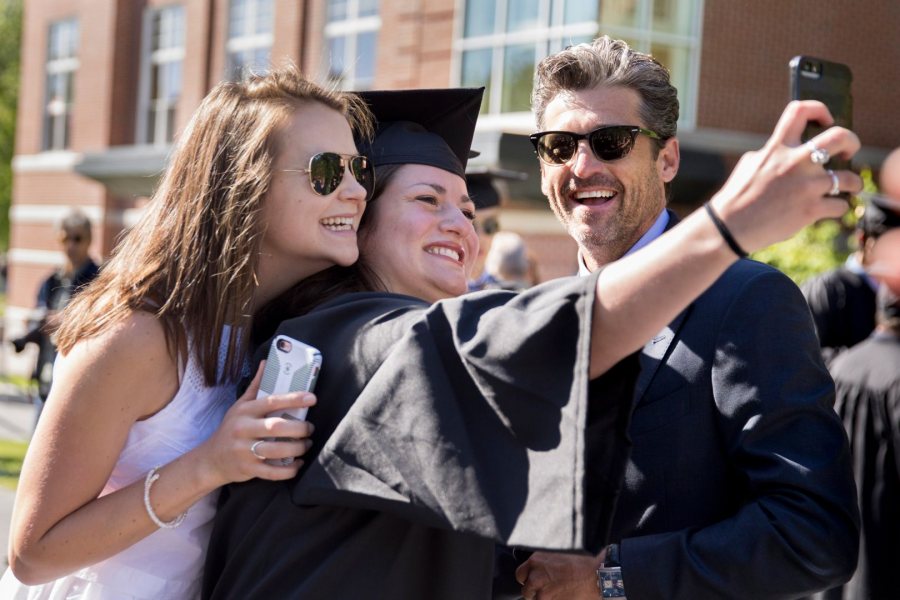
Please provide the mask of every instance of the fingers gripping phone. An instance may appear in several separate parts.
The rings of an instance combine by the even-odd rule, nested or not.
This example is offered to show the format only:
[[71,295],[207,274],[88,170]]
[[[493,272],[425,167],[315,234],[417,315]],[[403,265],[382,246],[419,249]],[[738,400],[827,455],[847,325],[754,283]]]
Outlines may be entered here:
[[[793,58],[789,63],[791,100],[805,100],[812,99],[821,101],[827,106],[837,125],[848,129],[852,129],[852,97],[851,90],[852,74],[849,67],[844,64],[801,55]],[[811,121],[807,125],[802,137],[804,142],[818,135],[825,128],[819,122]],[[835,170],[850,168],[850,160],[840,157],[832,157],[824,168]]]
[[[322,363],[322,356],[319,350],[307,344],[284,335],[278,335],[271,344],[257,397],[259,399],[274,394],[282,394],[299,391],[313,391]],[[300,420],[305,420],[308,409],[304,408],[282,410],[268,415]]]

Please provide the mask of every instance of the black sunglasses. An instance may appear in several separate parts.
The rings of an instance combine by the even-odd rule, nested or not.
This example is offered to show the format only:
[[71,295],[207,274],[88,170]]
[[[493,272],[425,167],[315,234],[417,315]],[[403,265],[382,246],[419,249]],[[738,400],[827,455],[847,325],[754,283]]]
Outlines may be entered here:
[[565,164],[575,155],[579,140],[587,139],[591,149],[597,159],[608,162],[620,159],[628,155],[633,148],[638,134],[642,134],[656,140],[663,140],[661,136],[654,131],[636,126],[622,125],[615,125],[601,127],[585,134],[563,131],[547,131],[535,133],[529,136],[537,155],[544,163],[555,166]]
[[324,196],[333,193],[342,182],[345,170],[348,166],[355,180],[366,190],[368,200],[371,196],[374,186],[375,177],[373,168],[368,157],[360,155],[343,155],[331,152],[323,152],[315,155],[309,160],[309,169],[281,169],[288,172],[302,172],[308,174],[311,187],[316,194]]

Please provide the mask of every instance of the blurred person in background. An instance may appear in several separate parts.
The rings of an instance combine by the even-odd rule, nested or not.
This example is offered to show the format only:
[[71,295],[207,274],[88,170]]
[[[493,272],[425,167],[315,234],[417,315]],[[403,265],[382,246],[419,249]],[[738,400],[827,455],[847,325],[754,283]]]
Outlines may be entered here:
[[528,175],[524,173],[506,169],[476,167],[466,173],[466,181],[470,196],[476,206],[474,226],[479,240],[479,248],[470,277],[469,291],[476,291],[491,288],[496,289],[496,281],[485,269],[485,262],[492,245],[495,234],[500,230],[499,217],[502,202],[500,192],[497,187],[498,180],[524,180]]
[[[823,598],[838,600],[842,598],[884,600],[897,598],[896,570],[900,565],[900,298],[891,292],[888,285],[881,285],[877,297],[876,328],[868,338],[835,358],[830,369],[836,385],[836,410],[842,418],[850,440],[859,499],[862,529],[859,561],[856,573],[846,585],[828,591]],[[900,276],[900,265],[894,264],[894,276]]]
[[875,243],[885,232],[900,226],[900,147],[889,155],[883,164],[880,181],[882,194],[867,194],[864,211],[857,223],[858,250],[850,255],[844,265],[811,278],[802,284],[801,289],[812,313],[824,359],[828,364],[842,351],[866,339],[875,327],[876,294],[878,283],[868,271],[872,261],[872,254]]
[[525,289],[533,285],[531,272],[532,268],[532,263],[524,241],[521,236],[516,233],[508,231],[499,231],[495,235],[484,263],[484,271],[490,281],[485,285],[483,289],[502,289],[516,291]]
[[57,351],[55,341],[48,331],[59,325],[57,321],[58,315],[66,306],[74,293],[94,279],[100,269],[88,253],[92,238],[92,225],[88,217],[80,210],[73,210],[63,218],[58,228],[59,241],[66,258],[64,265],[45,279],[38,291],[35,313],[26,334],[11,341],[17,353],[21,353],[29,342],[38,345],[38,354],[32,377],[38,384],[37,413],[38,417],[51,387],[53,366]]

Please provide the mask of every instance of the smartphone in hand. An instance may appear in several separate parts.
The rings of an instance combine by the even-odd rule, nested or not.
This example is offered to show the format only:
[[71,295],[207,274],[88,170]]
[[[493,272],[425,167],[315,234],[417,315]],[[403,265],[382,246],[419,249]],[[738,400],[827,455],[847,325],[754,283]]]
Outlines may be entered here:
[[[851,90],[852,74],[850,68],[844,64],[802,55],[793,57],[789,63],[790,79],[790,94],[792,100],[805,100],[812,99],[821,101],[827,106],[837,125],[852,130],[852,110],[853,106]],[[802,138],[804,142],[814,137],[825,128],[819,122],[810,121],[804,131]],[[850,168],[850,160],[840,157],[832,157],[824,168],[835,170]]]
[[[284,335],[279,335],[272,341],[257,396],[258,400],[273,394],[282,394],[299,391],[313,391],[322,363],[322,356],[319,350],[307,344]],[[280,411],[266,416],[279,416],[292,419],[305,420],[308,408],[300,408]]]

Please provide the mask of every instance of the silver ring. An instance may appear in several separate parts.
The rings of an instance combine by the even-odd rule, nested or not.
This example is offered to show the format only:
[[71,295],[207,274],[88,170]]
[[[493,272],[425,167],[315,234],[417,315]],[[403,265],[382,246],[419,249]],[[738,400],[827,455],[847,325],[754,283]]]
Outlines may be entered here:
[[810,151],[810,159],[813,164],[823,165],[830,160],[830,154],[826,149],[818,147],[810,141],[805,143],[805,147]]
[[266,440],[257,440],[250,446],[250,450],[253,455],[262,460],[266,460],[266,457],[261,455],[257,451],[258,447]]
[[832,186],[827,196],[836,196],[840,194],[839,178],[835,172],[831,169],[827,169],[826,172],[831,178]]

